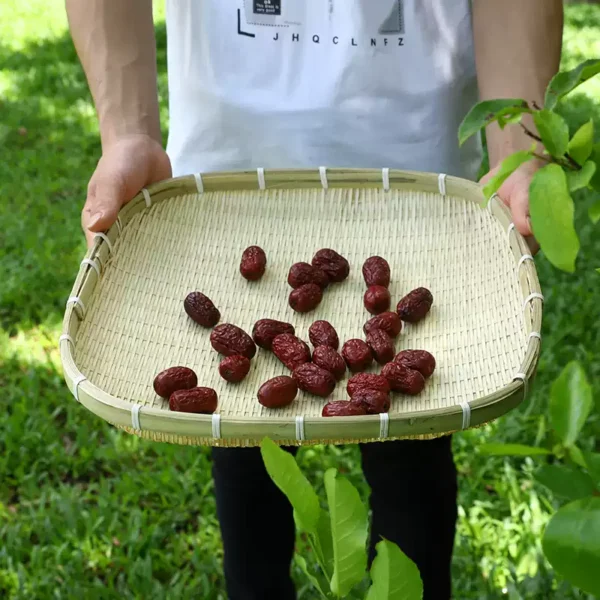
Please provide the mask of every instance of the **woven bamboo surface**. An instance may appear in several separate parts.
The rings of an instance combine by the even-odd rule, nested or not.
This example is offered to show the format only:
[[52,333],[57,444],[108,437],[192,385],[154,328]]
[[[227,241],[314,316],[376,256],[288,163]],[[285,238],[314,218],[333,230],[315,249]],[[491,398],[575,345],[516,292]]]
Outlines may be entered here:
[[[287,370],[272,354],[259,348],[248,377],[240,384],[227,384],[217,371],[220,358],[209,343],[210,331],[193,323],[183,310],[183,300],[189,291],[200,290],[212,299],[222,314],[221,322],[231,322],[250,332],[257,319],[268,317],[293,323],[299,336],[308,341],[307,329],[315,319],[326,319],[336,327],[341,341],[363,336],[362,326],[370,316],[361,303],[365,287],[361,269],[365,259],[378,253],[389,261],[392,273],[391,292],[393,305],[414,287],[425,286],[433,292],[435,305],[420,324],[406,325],[396,341],[396,351],[408,348],[426,349],[436,356],[437,368],[422,394],[412,397],[393,395],[388,438],[440,435],[461,428],[463,402],[472,404],[471,426],[493,419],[522,401],[526,386],[515,374],[532,375],[539,350],[539,339],[528,334],[540,328],[541,304],[537,298],[524,304],[524,299],[540,290],[532,260],[518,261],[527,250],[521,237],[510,227],[506,210],[495,200],[491,210],[480,208],[478,186],[452,177],[443,181],[449,195],[441,196],[437,176],[392,172],[391,190],[383,190],[377,171],[346,171],[347,184],[323,189],[318,177],[302,181],[291,171],[259,189],[248,174],[229,174],[229,179],[205,177],[199,194],[195,178],[181,178],[136,199],[122,211],[120,221],[87,255],[101,270],[100,278],[88,263],[83,266],[73,291],[85,308],[72,301],[67,308],[64,331],[73,339],[60,345],[70,388],[79,371],[85,379],[76,387],[79,400],[107,420],[140,435],[174,443],[229,445],[254,445],[266,434],[281,443],[345,442],[379,438],[379,417],[321,419],[324,400],[301,392],[290,406],[278,410],[263,408],[255,398],[260,383]],[[347,258],[352,266],[348,280],[328,287],[320,307],[306,315],[295,313],[288,305],[287,271],[294,262],[310,260],[316,249],[331,246]],[[169,412],[167,402],[156,396],[151,385],[157,372],[174,365],[187,365],[198,373],[199,384],[215,388],[219,396],[220,432],[216,439],[210,417]],[[245,247],[257,244],[267,252],[267,271],[259,282],[247,282],[239,273],[240,256]],[[138,429],[127,412],[132,403],[141,405]],[[295,418],[305,417],[304,440],[296,439]],[[346,399],[345,380],[339,383],[331,399]]]

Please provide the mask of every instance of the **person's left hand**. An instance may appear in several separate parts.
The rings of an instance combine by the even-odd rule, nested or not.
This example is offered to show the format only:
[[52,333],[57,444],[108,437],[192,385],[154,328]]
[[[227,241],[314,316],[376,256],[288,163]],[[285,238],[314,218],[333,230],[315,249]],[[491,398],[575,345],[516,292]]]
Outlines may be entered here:
[[[539,249],[539,245],[534,237],[529,216],[529,186],[536,171],[546,164],[545,162],[535,158],[519,166],[505,181],[501,186],[497,193],[499,197],[507,206],[510,209],[513,221],[517,230],[525,237],[532,253],[536,253]],[[480,180],[480,184],[484,184],[497,172],[499,167],[497,166],[491,170]]]

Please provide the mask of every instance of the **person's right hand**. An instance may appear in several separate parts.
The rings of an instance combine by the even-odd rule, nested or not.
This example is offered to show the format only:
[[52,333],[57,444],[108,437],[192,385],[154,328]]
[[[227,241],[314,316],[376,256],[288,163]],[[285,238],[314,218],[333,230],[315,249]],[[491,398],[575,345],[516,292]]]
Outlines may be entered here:
[[93,240],[94,233],[105,231],[116,221],[120,208],[134,197],[143,188],[152,183],[170,178],[172,174],[170,160],[159,142],[147,135],[137,134],[121,138],[105,149],[88,185],[87,198],[82,213],[82,225],[89,247]]

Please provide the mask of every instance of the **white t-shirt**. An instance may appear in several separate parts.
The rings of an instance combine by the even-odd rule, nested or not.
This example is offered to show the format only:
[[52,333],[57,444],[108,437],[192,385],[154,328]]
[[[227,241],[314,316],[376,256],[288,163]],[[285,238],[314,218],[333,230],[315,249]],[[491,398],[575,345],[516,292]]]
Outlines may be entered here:
[[167,0],[168,68],[170,113],[170,131],[167,149],[176,175],[227,169],[341,167],[386,167],[447,173],[474,179],[481,159],[480,145],[476,139],[458,149],[457,130],[461,120],[477,99],[469,0]]

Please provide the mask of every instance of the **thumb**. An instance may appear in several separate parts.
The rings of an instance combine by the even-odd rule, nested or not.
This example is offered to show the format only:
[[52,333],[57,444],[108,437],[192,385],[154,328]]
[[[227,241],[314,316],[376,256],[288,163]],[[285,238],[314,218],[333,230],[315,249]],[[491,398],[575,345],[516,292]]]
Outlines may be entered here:
[[84,230],[92,232],[100,232],[109,228],[116,220],[120,209],[125,200],[123,187],[119,182],[117,178],[111,177],[99,177],[90,182],[88,189],[88,193],[82,213],[82,225]]

